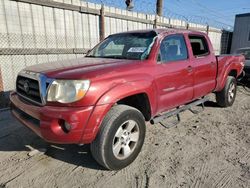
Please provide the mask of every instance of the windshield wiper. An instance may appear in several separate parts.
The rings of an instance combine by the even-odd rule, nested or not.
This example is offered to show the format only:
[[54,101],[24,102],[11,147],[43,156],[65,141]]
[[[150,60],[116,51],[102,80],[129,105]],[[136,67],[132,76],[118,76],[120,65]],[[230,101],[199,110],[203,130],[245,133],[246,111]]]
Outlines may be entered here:
[[98,56],[101,58],[105,58],[118,59],[128,59],[126,57],[122,56],[117,56],[113,55],[115,56]]
[[[126,56],[114,56],[116,55],[112,56],[100,56],[88,55],[90,56],[86,56],[84,57],[98,58],[104,58],[117,59],[128,59]],[[139,60],[137,59],[129,59],[131,60]]]
[[91,55],[87,55],[84,57],[90,57],[97,58],[97,56]]

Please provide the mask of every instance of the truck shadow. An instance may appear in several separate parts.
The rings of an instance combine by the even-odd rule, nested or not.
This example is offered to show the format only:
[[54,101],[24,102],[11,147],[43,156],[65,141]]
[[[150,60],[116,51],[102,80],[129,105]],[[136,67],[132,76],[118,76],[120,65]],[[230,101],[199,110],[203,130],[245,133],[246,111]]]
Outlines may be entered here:
[[[238,92],[240,92],[246,95],[249,95],[250,97],[250,81],[240,81],[242,82],[238,82],[238,84],[237,88]],[[212,101],[207,101],[204,103],[205,107],[220,108],[221,108],[216,102]]]
[[[0,112],[0,158],[2,153],[4,157],[4,152],[8,153],[13,152],[13,154],[18,156],[20,151],[26,151],[27,159],[30,152],[36,150],[37,150],[37,154],[29,157],[36,157],[36,155],[45,155],[49,157],[71,164],[92,169],[106,170],[96,162],[91,155],[89,145],[80,146],[76,145],[65,145],[53,144],[47,143],[37,136],[30,130],[22,125],[13,118],[9,112]],[[20,152],[20,157],[24,157],[23,156]],[[38,152],[39,151],[44,151],[42,152]]]
[[238,82],[238,88],[239,92],[240,92],[246,95],[250,95],[250,80],[244,79],[245,80],[240,80],[242,81]]
[[[39,152],[51,158],[65,162],[71,164],[87,168],[99,170],[106,170],[96,162],[91,155],[89,145],[80,146],[76,145],[63,145],[53,144],[47,143],[37,136],[31,131],[27,128],[22,125],[18,122],[11,116],[10,111],[6,111],[2,112],[0,110],[0,159],[2,154],[4,155],[4,152],[8,152],[8,154],[13,151],[13,155],[19,155],[20,151],[26,151],[26,155],[28,155],[30,151],[35,150],[46,150],[45,153]],[[240,92],[243,92],[250,95],[250,84],[246,84],[238,87]],[[208,101],[205,103],[205,107],[220,108],[214,101]],[[30,157],[37,157],[35,155]]]
[[70,164],[73,164],[77,166],[80,166],[92,169],[101,170],[106,170],[96,162],[93,158],[90,152],[90,145],[85,145],[81,146],[75,145],[60,145],[50,144],[47,146],[47,150],[45,153],[47,156],[52,158],[66,162]]
[[210,107],[217,108],[221,108],[216,102],[210,101],[206,101],[204,104],[205,107]]

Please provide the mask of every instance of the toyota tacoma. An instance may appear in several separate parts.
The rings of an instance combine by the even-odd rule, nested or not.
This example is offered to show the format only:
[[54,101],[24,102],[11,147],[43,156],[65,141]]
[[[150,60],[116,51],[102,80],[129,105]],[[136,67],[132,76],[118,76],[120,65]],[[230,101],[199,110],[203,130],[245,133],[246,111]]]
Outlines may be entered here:
[[146,129],[145,122],[150,121],[164,113],[197,100],[211,93],[215,94],[218,105],[225,107],[231,106],[234,102],[237,88],[236,79],[242,72],[245,60],[244,56],[238,55],[215,56],[212,45],[206,33],[186,30],[162,29],[144,30],[112,34],[98,44],[86,54],[86,57],[73,60],[41,64],[25,68],[18,74],[16,82],[16,90],[10,94],[13,115],[24,124],[45,140],[52,143],[67,144],[90,144],[91,152],[96,161],[101,165],[110,170],[118,170],[127,166],[135,160],[143,145]]

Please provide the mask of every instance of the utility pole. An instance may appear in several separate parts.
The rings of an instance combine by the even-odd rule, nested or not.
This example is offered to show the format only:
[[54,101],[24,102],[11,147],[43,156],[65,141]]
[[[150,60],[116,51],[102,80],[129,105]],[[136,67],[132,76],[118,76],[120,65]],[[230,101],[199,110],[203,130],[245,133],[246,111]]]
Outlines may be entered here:
[[159,18],[157,17],[162,16],[163,16],[163,0],[157,0],[156,5],[156,13],[154,23],[154,28],[157,28],[157,23]]
[[100,11],[99,24],[100,22],[100,31],[99,35],[100,37],[100,41],[104,40],[105,36],[105,17],[104,4],[102,3]]
[[157,0],[156,8],[156,12],[158,16],[163,16],[163,0]]

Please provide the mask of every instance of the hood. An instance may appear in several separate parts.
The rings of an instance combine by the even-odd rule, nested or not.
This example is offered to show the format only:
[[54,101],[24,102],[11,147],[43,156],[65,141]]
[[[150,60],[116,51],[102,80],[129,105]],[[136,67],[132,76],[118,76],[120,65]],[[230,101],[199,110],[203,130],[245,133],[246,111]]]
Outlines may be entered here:
[[129,67],[134,66],[140,62],[142,61],[137,60],[133,60],[115,59],[93,58],[80,58],[78,59],[61,61],[53,62],[31,66],[26,68],[25,70],[29,70],[27,71],[42,73],[51,78],[66,79],[79,79],[93,77],[97,76],[97,72],[99,76],[105,73],[114,71],[115,70],[116,72],[125,68]]

